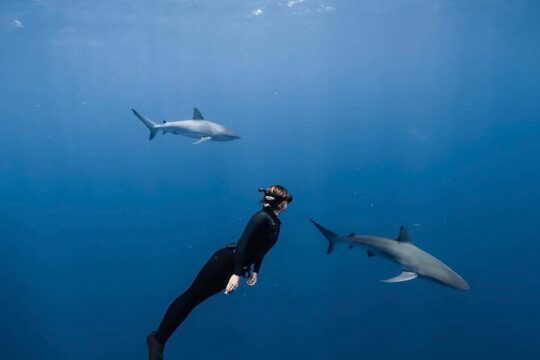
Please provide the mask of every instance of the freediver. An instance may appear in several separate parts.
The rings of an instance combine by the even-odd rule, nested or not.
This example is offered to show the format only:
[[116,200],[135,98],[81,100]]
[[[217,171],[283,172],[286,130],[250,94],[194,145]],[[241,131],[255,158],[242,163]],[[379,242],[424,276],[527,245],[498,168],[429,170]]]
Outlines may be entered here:
[[162,360],[164,348],[167,341],[194,308],[208,298],[224,290],[226,295],[233,293],[239,285],[240,277],[247,278],[246,284],[253,287],[257,282],[263,258],[278,240],[281,222],[278,217],[294,199],[287,189],[279,185],[274,185],[264,189],[258,189],[264,193],[262,201],[262,209],[254,214],[251,218],[238,241],[216,251],[202,268],[189,288],[172,302],[164,316],[157,331],[152,331],[147,337],[149,360]]

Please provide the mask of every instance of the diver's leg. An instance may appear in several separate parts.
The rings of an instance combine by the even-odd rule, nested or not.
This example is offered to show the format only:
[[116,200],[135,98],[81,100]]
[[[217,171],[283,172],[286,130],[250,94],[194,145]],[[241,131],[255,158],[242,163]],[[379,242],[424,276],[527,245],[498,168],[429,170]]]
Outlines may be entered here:
[[157,331],[154,335],[155,339],[161,344],[165,344],[168,339],[194,308],[209,297],[212,296],[225,289],[227,283],[234,270],[234,253],[230,250],[225,248],[217,251],[202,268],[192,284],[187,290],[171,303]]
[[163,360],[163,355],[164,345],[158,342],[155,338],[155,330],[148,335],[146,339],[148,348],[148,359],[151,360]]

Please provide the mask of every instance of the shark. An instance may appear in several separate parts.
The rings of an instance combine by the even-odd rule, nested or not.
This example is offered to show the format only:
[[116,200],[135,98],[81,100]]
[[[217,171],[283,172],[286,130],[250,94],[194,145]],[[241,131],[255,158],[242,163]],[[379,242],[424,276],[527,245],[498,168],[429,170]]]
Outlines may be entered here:
[[339,235],[328,229],[311,219],[309,219],[313,224],[325,237],[329,242],[327,254],[331,254],[338,244],[346,244],[349,248],[360,247],[366,248],[367,257],[380,256],[401,265],[403,270],[399,275],[382,281],[388,283],[395,283],[407,281],[422,277],[426,278],[455,289],[464,290],[469,290],[469,285],[462,277],[449,267],[433,256],[413,244],[408,232],[404,226],[400,226],[399,236],[395,239],[366,235],[360,235],[353,233],[346,236]]
[[192,144],[197,145],[209,141],[229,141],[241,138],[237,134],[221,125],[211,121],[205,120],[201,112],[196,108],[194,108],[193,118],[186,120],[164,121],[160,124],[156,123],[140,114],[136,110],[131,109],[134,114],[150,131],[149,140],[152,140],[161,130],[164,134],[169,133],[180,135],[198,139]]

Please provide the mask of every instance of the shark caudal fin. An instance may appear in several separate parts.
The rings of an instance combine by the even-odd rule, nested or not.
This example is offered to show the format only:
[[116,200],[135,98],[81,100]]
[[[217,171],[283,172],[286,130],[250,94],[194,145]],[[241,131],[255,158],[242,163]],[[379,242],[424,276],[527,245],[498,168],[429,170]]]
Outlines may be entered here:
[[327,250],[327,254],[331,254],[335,248],[337,244],[337,242],[340,237],[339,235],[324,227],[316,222],[310,218],[309,219],[313,224],[326,238],[329,242],[328,248]]
[[151,140],[156,136],[159,131],[159,129],[157,126],[157,124],[145,117],[139,114],[136,110],[132,109],[131,109],[135,116],[140,119],[143,124],[150,130],[150,133],[149,140]]

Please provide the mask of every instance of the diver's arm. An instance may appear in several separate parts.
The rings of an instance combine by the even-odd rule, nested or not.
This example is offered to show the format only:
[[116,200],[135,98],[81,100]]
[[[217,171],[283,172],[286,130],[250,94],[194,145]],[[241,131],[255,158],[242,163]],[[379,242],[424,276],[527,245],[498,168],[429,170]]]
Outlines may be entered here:
[[268,224],[268,220],[267,216],[263,213],[259,212],[252,217],[246,227],[240,239],[237,244],[235,255],[234,274],[239,276],[243,275],[242,267],[246,254],[249,242],[253,241],[259,233],[264,232]]
[[261,266],[264,258],[264,255],[262,255],[255,260],[253,270],[254,273],[259,273],[260,271]]
[[262,265],[264,258],[266,255],[275,244],[277,239],[268,239],[266,244],[265,244],[263,249],[259,252],[254,260],[254,264],[253,271],[255,273],[260,273],[260,269]]

